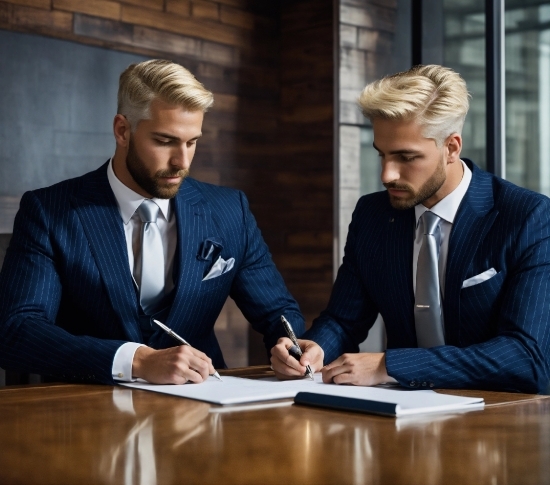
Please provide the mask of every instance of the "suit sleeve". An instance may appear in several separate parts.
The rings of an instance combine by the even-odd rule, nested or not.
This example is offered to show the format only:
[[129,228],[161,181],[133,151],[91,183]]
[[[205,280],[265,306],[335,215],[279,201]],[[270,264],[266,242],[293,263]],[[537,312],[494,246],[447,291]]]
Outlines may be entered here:
[[115,351],[125,342],[73,335],[56,325],[56,318],[62,297],[63,288],[56,267],[56,256],[52,247],[48,219],[39,198],[31,191],[23,196],[15,221],[13,234],[0,275],[0,366],[7,369],[53,376],[63,379],[113,384],[111,372]]
[[511,264],[506,268],[507,274],[502,287],[503,294],[495,317],[496,336],[484,342],[461,348],[447,345],[428,349],[413,348],[389,349],[386,353],[386,364],[388,373],[406,387],[466,388],[478,388],[537,393],[549,391],[550,373],[549,367],[550,347],[550,202],[546,199],[539,202],[526,219],[516,239],[510,242]]
[[357,231],[362,229],[358,226],[358,214],[361,210],[362,202],[360,201],[354,212],[348,232],[342,264],[338,272],[327,308],[321,314],[313,323],[312,327],[307,331],[303,338],[315,341],[322,347],[325,353],[324,364],[329,364],[345,352],[358,352],[360,343],[365,340],[378,315],[378,309],[368,294],[361,279],[357,258],[356,237]]
[[292,325],[297,336],[301,336],[305,330],[304,320],[297,303],[288,291],[282,277],[276,268],[253,215],[250,211],[246,196],[240,192],[240,198],[243,217],[244,242],[245,246],[243,262],[238,269],[238,273],[232,285],[230,295],[235,301],[245,317],[251,324],[254,329],[264,335],[264,342],[267,350],[275,345],[279,337],[286,336],[280,319],[281,315],[285,316]]

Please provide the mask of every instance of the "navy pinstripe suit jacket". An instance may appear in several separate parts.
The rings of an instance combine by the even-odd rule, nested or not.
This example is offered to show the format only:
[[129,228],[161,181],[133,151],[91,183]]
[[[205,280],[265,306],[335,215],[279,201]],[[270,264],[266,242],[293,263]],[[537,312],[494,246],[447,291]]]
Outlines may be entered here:
[[[549,387],[550,371],[550,198],[518,187],[479,169],[471,161],[465,160],[473,172],[472,181],[457,213],[450,236],[443,307],[445,326],[446,345],[429,349],[417,348],[414,318],[412,269],[415,210],[396,210],[390,205],[387,191],[363,196],[357,204],[349,230],[344,256],[328,306],[303,337],[319,342],[325,352],[325,364],[346,352],[357,352],[359,343],[364,341],[379,312],[384,319],[387,335],[386,365],[389,374],[406,387],[470,388],[544,392]],[[486,282],[462,289],[463,281],[493,267],[498,273]]]
[[[139,305],[129,265],[123,226],[114,195],[108,183],[106,165],[81,177],[24,194],[15,222],[13,235],[0,276],[0,367],[83,381],[112,383],[111,369],[115,351],[126,341],[143,342],[138,316]],[[232,297],[255,329],[264,334],[264,341],[268,350],[284,332],[279,319],[283,313],[291,320],[300,335],[304,330],[304,321],[297,304],[288,291],[272,260],[243,194],[237,190],[210,185],[186,178],[174,200],[178,239],[174,268],[175,296],[166,324],[212,358],[215,368],[226,366],[212,327],[228,295]],[[221,256],[225,259],[235,258],[234,269],[216,278],[201,281],[214,261],[203,261],[197,256],[205,240],[213,237],[222,242]],[[172,347],[176,341],[159,329],[151,337],[149,345],[155,348]]]

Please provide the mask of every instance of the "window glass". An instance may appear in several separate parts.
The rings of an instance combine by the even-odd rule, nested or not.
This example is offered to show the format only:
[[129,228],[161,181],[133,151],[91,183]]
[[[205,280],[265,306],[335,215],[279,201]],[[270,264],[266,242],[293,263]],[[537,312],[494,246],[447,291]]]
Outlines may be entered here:
[[477,0],[444,0],[443,7],[444,26],[443,55],[443,64],[460,73],[466,82],[471,95],[470,108],[463,130],[463,146],[462,155],[473,160],[479,167],[486,168],[486,119],[485,52],[485,22],[484,3]]
[[505,5],[505,103],[506,129],[506,178],[516,184],[550,196],[550,8],[550,2],[531,2],[525,7],[525,2],[516,0],[512,1],[506,0]]

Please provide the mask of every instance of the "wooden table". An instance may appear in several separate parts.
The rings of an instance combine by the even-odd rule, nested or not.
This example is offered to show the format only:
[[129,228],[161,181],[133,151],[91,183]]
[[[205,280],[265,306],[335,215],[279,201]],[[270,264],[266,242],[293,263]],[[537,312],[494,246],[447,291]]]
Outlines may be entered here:
[[[331,411],[293,405],[252,411],[217,412],[220,408],[209,404],[145,391],[106,386],[53,384],[0,389],[0,484],[71,484],[268,484],[473,484],[550,484],[550,401],[547,397],[476,391],[462,394],[483,396],[488,404],[484,411],[401,419]],[[268,375],[264,367],[232,373]]]

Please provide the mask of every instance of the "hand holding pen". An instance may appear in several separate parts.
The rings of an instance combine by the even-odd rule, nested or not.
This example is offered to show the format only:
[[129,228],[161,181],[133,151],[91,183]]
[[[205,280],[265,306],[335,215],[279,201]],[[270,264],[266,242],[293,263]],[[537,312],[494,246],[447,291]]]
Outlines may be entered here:
[[[136,349],[132,363],[132,377],[141,378],[151,383],[158,384],[183,384],[187,382],[201,383],[216,373],[211,360],[207,355],[187,344],[157,350],[144,345]],[[173,337],[181,342],[180,337]]]
[[[290,340],[292,341],[293,345],[289,350],[289,354],[291,355],[299,361],[303,354],[297,339],[291,326],[287,319],[283,316],[281,316],[281,321]],[[306,366],[306,374],[312,381],[314,378],[312,369],[308,363]]]
[[[184,345],[187,346],[191,347],[191,345],[184,339],[168,327],[159,321],[154,319],[153,322],[158,325],[161,329]],[[219,380],[222,381],[221,377],[215,369],[214,372],[211,374]]]

